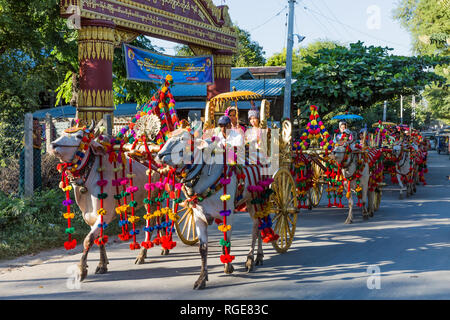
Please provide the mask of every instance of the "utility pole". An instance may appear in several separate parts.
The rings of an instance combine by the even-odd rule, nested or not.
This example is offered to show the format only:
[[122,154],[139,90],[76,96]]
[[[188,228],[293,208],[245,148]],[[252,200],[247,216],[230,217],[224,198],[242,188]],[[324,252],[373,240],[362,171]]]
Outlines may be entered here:
[[386,122],[386,118],[387,106],[387,101],[384,101],[383,114],[383,122]]
[[400,123],[403,124],[403,97],[401,94],[400,99]]
[[288,31],[287,39],[286,62],[286,79],[284,97],[283,118],[291,119],[291,98],[292,76],[292,62],[293,40],[293,35],[294,13],[294,5],[297,0],[289,0],[289,8]]
[[411,129],[415,128],[414,127],[415,113],[416,102],[415,104],[415,95],[413,95],[412,98],[412,110],[411,125]]

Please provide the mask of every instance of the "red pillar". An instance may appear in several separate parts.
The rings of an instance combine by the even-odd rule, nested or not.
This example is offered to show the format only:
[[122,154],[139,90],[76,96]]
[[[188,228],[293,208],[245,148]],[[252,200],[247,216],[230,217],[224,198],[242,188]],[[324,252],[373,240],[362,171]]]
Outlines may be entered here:
[[88,124],[93,120],[97,122],[101,120],[104,114],[113,114],[114,105],[113,101],[112,74],[112,66],[114,54],[114,31],[115,25],[112,21],[100,20],[82,19],[78,39],[78,50],[80,83],[77,108],[77,118],[81,121]]

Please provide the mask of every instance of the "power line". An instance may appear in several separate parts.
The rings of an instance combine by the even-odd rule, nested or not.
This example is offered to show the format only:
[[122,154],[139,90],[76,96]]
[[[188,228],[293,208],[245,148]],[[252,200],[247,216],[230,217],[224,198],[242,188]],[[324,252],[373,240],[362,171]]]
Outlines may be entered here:
[[398,43],[387,40],[380,38],[377,37],[365,32],[361,31],[356,28],[353,27],[338,20],[328,17],[305,6],[304,5],[304,9],[316,14],[317,14],[329,20],[334,21],[349,28],[374,39],[385,42],[390,43],[409,49],[409,47],[403,45]]
[[286,9],[287,9],[287,6],[284,6],[283,9],[282,9],[277,13],[273,16],[265,20],[265,22],[249,30],[249,32],[251,32],[265,25],[278,16]]
[[[339,36],[337,37],[345,38],[336,28],[327,21],[327,22],[330,26],[333,31],[334,32]],[[311,2],[314,7],[323,15],[319,8],[318,8],[314,2],[314,0],[311,1]],[[328,28],[327,29],[328,31]]]
[[[333,12],[329,7],[326,2],[326,0],[323,0],[322,2],[326,8],[328,12],[330,12],[334,19],[337,20],[338,20],[338,19]],[[345,30],[349,35],[353,36],[353,34],[351,34],[350,29],[349,29],[344,25],[341,24]]]
[[305,14],[308,16],[312,17],[312,20],[313,18],[315,24],[319,26],[319,27],[323,32],[325,34],[330,34],[329,30],[313,15],[307,11],[305,11]]

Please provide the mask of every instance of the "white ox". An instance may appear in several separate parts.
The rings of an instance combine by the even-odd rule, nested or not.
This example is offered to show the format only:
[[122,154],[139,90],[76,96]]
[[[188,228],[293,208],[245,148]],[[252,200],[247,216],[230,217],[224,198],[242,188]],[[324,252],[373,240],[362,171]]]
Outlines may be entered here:
[[[368,162],[363,160],[362,166],[360,172],[361,177],[356,177],[358,166],[358,161],[362,161],[362,155],[359,149],[355,148],[355,143],[351,144],[337,145],[332,152],[332,156],[341,169],[341,173],[344,178],[344,192],[349,192],[349,179],[350,181],[350,194],[348,198],[349,209],[348,216],[344,224],[349,224],[353,222],[353,200],[351,191],[356,192],[355,190],[357,186],[356,180],[359,180],[362,194],[362,215],[364,220],[368,219],[370,214],[373,214],[373,193],[369,193],[368,186],[370,174]],[[369,203],[368,200],[368,196],[370,196]],[[346,154],[348,158],[345,160]],[[366,208],[366,204],[368,204],[368,208]]]
[[[111,181],[115,179],[113,169],[113,164],[108,161],[108,157],[103,146],[97,141],[93,139],[90,144],[85,156],[79,166],[85,168],[80,181],[71,181],[75,196],[76,202],[82,213],[83,219],[92,229],[83,241],[83,253],[79,265],[80,279],[84,280],[87,275],[87,259],[88,253],[94,242],[100,233],[100,217],[97,212],[100,208],[100,200],[96,197],[100,192],[100,186],[97,185],[97,181],[100,180],[100,174],[97,170],[99,167],[99,157],[102,157],[103,178],[109,182],[104,188],[104,192],[108,194],[108,198],[104,199],[104,208],[107,212],[103,217],[104,223],[109,224],[113,221],[116,215],[115,208],[115,200],[113,196],[116,190]],[[71,163],[84,135],[84,131],[80,130],[72,133],[65,132],[62,136],[51,143],[52,150],[50,151],[64,163]],[[143,201],[147,196],[147,192],[144,188],[145,183],[149,181],[146,173],[147,167],[138,162],[134,161],[133,166],[133,172],[136,176],[133,179],[133,185],[139,186],[139,190],[134,193],[134,197],[138,204],[136,210],[143,205]],[[100,260],[95,273],[106,273],[108,261],[104,244],[100,246]],[[140,264],[144,263],[146,257],[147,249],[142,247],[141,251],[136,259],[135,263]],[[159,181],[159,173],[152,172],[152,182]],[[126,174],[130,174],[128,166],[126,166]],[[89,130],[94,130],[94,125],[92,124]]]
[[[191,194],[188,194],[188,198],[195,194],[201,194],[219,180],[223,172],[223,164],[212,164],[211,154],[218,144],[217,141],[207,140],[196,140],[194,147],[194,166],[187,167],[182,160],[185,155],[184,151],[187,143],[191,138],[189,132],[184,131],[174,135],[168,140],[154,159],[161,164],[166,164],[178,170],[176,171],[184,170],[187,175],[184,182],[184,186],[190,185]],[[208,241],[208,236],[207,227],[213,223],[214,219],[224,220],[219,211],[223,210],[223,203],[220,197],[223,193],[222,188],[209,197],[198,203],[192,208],[194,217],[197,234],[199,235],[199,251],[201,258],[201,271],[199,277],[194,284],[194,289],[203,289],[206,285],[208,278],[207,263]],[[245,183],[241,200],[237,204],[235,201],[237,195],[238,185],[236,174],[233,174],[227,187],[227,193],[232,197],[226,201],[227,205],[227,210],[231,210],[231,215],[227,217],[227,224],[232,226],[234,208],[246,201],[248,211],[250,216],[253,221],[252,236],[252,242],[245,265],[248,272],[252,271],[255,265],[263,264],[263,255],[261,234],[258,231],[259,221],[255,216],[255,211],[251,203],[252,195],[248,190],[248,186],[258,184],[251,174],[245,178]],[[228,274],[232,273],[234,269],[231,262],[224,265],[224,272]],[[258,247],[256,261],[254,258],[254,249],[258,237]],[[227,232],[227,240],[231,240],[231,230]]]
[[[392,154],[396,157],[395,166],[396,175],[400,188],[400,192],[399,196],[401,200],[403,197],[403,192],[406,188],[406,195],[408,196],[413,194],[415,188],[414,183],[410,180],[413,180],[412,175],[414,175],[415,168],[413,163],[411,163],[410,154],[410,150],[406,146],[404,142],[397,144],[393,145]],[[405,185],[402,180],[403,176],[405,179]]]

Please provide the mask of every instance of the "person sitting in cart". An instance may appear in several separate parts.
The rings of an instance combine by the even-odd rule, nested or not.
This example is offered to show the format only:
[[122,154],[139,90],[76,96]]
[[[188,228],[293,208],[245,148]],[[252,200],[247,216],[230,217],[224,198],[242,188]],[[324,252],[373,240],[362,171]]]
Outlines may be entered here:
[[350,130],[348,129],[347,124],[345,121],[340,121],[339,124],[339,131],[340,131],[335,137],[333,142],[336,143],[337,143],[343,139],[345,138],[350,141],[354,140],[353,139],[353,136]]
[[248,115],[249,122],[252,128],[259,128],[260,126],[260,122],[259,124],[260,118],[259,120],[260,114],[259,109],[255,107],[253,103],[252,104],[252,108],[249,110]]
[[231,122],[231,128],[237,130],[242,129],[245,133],[245,127],[239,124],[238,113],[238,111],[236,107],[235,106],[231,106],[227,108],[225,112],[225,116],[227,116],[230,118]]
[[259,122],[259,110],[253,106],[252,105],[252,109],[248,112],[248,117],[251,127],[247,128],[247,130],[245,134],[245,139],[246,143],[255,143],[259,144],[261,136],[261,132]]
[[368,135],[367,130],[366,128],[361,128],[358,135],[359,141],[358,139],[358,144],[361,145],[363,144],[364,135],[365,133],[365,145],[367,146],[369,143],[369,139]]
[[237,130],[233,130],[231,121],[230,117],[224,115],[220,117],[218,121],[218,125],[220,130],[219,134],[217,136],[219,139],[218,148],[222,148],[226,145],[229,147],[243,147],[244,143],[244,137]]

